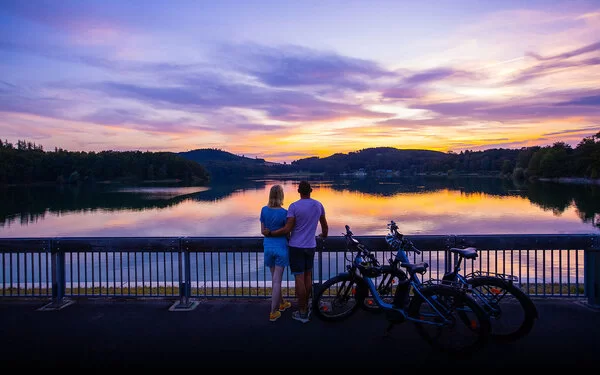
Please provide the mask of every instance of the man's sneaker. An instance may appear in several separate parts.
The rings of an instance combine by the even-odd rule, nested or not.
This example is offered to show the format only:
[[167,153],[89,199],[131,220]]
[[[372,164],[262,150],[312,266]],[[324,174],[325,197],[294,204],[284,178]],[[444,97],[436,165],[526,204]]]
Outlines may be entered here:
[[279,305],[279,311],[282,312],[283,312],[292,306],[291,302],[288,301],[284,301],[283,303]]
[[292,318],[299,321],[303,323],[306,323],[310,321],[310,319],[308,315],[308,313],[303,314],[299,311],[294,311],[292,314]]
[[277,311],[270,313],[269,319],[272,323],[281,317],[281,312]]

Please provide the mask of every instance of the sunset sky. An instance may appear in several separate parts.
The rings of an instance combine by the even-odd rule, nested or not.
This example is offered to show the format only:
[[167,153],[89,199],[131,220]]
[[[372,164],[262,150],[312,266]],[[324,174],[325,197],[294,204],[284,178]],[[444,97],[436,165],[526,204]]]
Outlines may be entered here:
[[0,139],[15,143],[18,139],[32,141],[51,151],[57,146],[71,151],[131,150],[180,152],[200,148],[217,148],[237,154],[280,162],[380,146],[453,151],[548,145],[561,141],[576,146],[579,141],[600,131],[600,0],[592,1],[349,1],[264,1],[144,0],[134,1],[0,0]]

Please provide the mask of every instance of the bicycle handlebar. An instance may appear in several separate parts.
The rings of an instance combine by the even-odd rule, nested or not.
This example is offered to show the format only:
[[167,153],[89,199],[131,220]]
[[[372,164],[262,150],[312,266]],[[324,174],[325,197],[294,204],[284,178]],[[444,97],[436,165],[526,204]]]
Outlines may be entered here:
[[343,234],[349,244],[351,241],[352,243],[357,250],[363,255],[373,262],[374,264],[378,264],[378,262],[376,258],[370,250],[356,239],[354,237],[353,233],[350,229],[349,225],[345,225],[346,233],[343,233]]
[[401,246],[403,247],[405,251],[412,251],[416,253],[417,254],[421,254],[421,251],[415,247],[413,243],[409,240],[404,238],[404,235],[398,232],[399,227],[398,226],[392,219],[388,225],[387,225],[395,239],[399,240],[400,242],[401,243],[395,245],[397,246]]

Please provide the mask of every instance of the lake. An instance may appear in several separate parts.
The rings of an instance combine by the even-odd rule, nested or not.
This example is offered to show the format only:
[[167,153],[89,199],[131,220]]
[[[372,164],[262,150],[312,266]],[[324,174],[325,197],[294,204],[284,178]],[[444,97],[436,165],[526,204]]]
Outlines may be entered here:
[[[332,237],[341,235],[348,224],[356,235],[385,235],[390,220],[396,221],[404,234],[460,235],[465,234],[517,234],[598,233],[600,229],[600,185],[537,183],[517,185],[510,181],[493,178],[467,178],[422,177],[418,178],[384,178],[312,179],[312,197],[324,203]],[[146,236],[260,236],[259,212],[262,206],[266,204],[270,187],[274,184],[282,184],[285,194],[285,207],[298,198],[297,179],[263,178],[219,183],[204,187],[147,185],[143,186],[100,185],[93,186],[11,187],[0,189],[0,237],[81,237]]]

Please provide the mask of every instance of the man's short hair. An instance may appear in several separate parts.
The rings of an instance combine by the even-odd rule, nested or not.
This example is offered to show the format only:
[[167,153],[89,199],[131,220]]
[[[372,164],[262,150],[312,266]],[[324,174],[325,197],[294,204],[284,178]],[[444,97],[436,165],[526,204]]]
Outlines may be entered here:
[[299,184],[298,188],[298,192],[301,194],[306,195],[311,193],[312,191],[311,185],[306,181],[301,181]]

